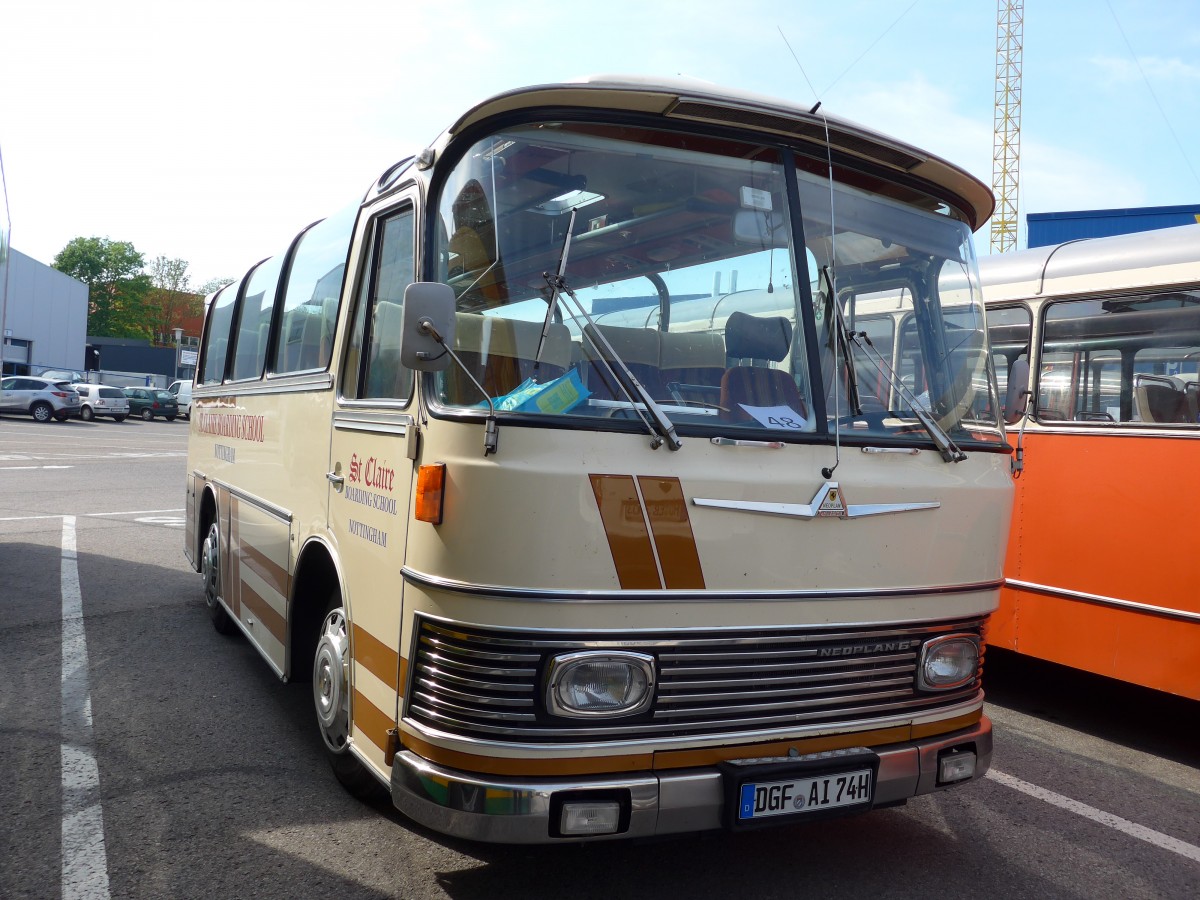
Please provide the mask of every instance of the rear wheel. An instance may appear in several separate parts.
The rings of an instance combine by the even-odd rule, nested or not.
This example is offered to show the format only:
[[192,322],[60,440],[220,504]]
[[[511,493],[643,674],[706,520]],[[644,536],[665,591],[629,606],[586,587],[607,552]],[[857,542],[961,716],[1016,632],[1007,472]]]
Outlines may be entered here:
[[53,417],[53,409],[49,403],[43,402],[37,402],[31,407],[30,412],[34,419],[39,422],[45,423],[50,421]]
[[92,421],[94,418],[94,412],[90,406],[83,406],[80,411],[80,418],[84,421]]
[[361,798],[372,798],[383,794],[383,788],[376,778],[349,750],[349,666],[350,658],[346,616],[336,593],[331,600],[317,634],[317,645],[313,663],[312,690],[317,721],[329,760],[336,777],[349,792]]
[[118,415],[113,417],[114,421],[119,423],[124,421],[127,415]]
[[203,579],[205,599],[214,628],[221,634],[230,635],[236,631],[236,626],[229,614],[219,601],[221,561],[219,528],[215,519],[211,524],[201,549],[201,571]]
[[142,419],[146,421],[151,421],[153,418],[153,413],[151,409],[145,407],[140,414]]

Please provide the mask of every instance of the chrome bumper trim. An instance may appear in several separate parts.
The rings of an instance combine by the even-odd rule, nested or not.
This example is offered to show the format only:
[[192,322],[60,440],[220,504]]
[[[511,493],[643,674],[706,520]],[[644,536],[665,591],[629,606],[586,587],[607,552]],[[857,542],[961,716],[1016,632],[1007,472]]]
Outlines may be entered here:
[[[724,790],[721,773],[715,768],[675,770],[607,776],[548,779],[481,776],[438,766],[406,750],[397,754],[391,772],[391,797],[396,808],[416,822],[446,835],[485,842],[524,844],[640,838],[721,829],[723,820]],[[974,726],[956,732],[879,748],[880,763],[875,796],[875,806],[894,803],[954,785],[937,786],[938,753],[953,747],[973,744],[978,759],[974,779],[982,777],[990,766],[993,745],[991,722],[985,717]],[[577,791],[629,790],[631,804],[628,828],[620,834],[585,837],[552,838],[550,816],[556,792]]]
[[[664,602],[695,602],[762,601],[766,602],[859,599],[866,600],[979,593],[998,590],[1004,583],[1003,579],[964,583],[896,588],[846,588],[815,590],[796,589],[763,591],[743,590],[690,590],[668,589],[647,590],[597,589],[549,589],[466,582],[429,573],[404,565],[400,573],[407,583],[427,590],[431,589],[470,596],[546,602],[601,603],[620,603],[653,601]],[[928,617],[916,620],[904,619],[872,624],[904,624],[914,621],[929,621]],[[976,614],[987,615],[991,607]]]

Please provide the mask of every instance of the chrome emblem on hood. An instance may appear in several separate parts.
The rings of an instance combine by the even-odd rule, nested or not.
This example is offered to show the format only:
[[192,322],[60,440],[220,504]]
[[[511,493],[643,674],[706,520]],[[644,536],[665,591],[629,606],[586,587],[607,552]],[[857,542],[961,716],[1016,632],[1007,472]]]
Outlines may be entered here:
[[846,504],[844,492],[838,482],[828,481],[821,486],[810,504],[723,500],[704,498],[693,498],[692,503],[697,506],[717,508],[806,519],[817,518],[855,518],[929,509],[940,508],[940,501],[906,503],[872,504]]

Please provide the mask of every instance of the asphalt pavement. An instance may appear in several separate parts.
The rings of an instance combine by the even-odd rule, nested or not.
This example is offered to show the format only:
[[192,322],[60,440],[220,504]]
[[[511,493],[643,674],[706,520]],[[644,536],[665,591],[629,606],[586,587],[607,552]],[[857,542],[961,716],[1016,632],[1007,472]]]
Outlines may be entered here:
[[198,579],[181,552],[188,422],[54,423],[4,416],[0,426],[0,898],[296,898],[679,898],[916,897],[1195,898],[1200,892],[1200,705],[992,651],[987,660],[988,710],[996,726],[993,771],[979,782],[871,814],[753,833],[696,835],[655,842],[546,847],[499,847],[448,840],[411,823],[387,805],[366,805],[345,794],[328,769],[312,719],[307,686],[281,684],[244,640],[217,635],[209,623]]

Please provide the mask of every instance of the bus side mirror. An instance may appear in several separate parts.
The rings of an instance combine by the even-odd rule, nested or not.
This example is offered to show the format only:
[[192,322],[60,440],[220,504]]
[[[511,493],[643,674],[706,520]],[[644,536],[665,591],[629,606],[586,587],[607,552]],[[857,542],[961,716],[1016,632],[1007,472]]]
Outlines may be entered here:
[[401,361],[404,366],[417,371],[439,371],[449,367],[453,352],[447,352],[454,344],[455,310],[455,294],[447,284],[432,282],[417,282],[406,287],[400,323],[401,331]]
[[1019,421],[1025,413],[1028,404],[1030,367],[1027,358],[1020,358],[1013,363],[1009,370],[1004,408],[1004,420],[1006,425],[1012,425]]

